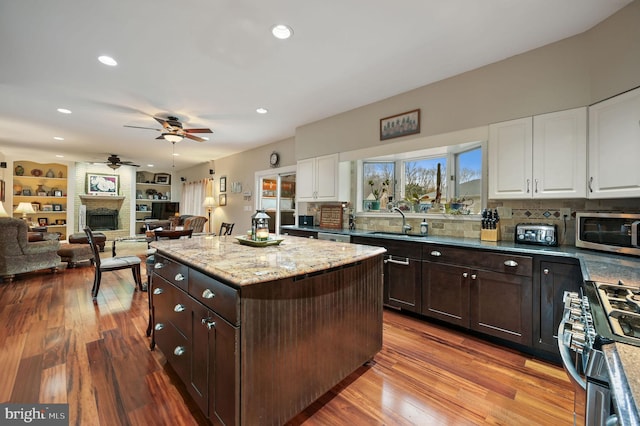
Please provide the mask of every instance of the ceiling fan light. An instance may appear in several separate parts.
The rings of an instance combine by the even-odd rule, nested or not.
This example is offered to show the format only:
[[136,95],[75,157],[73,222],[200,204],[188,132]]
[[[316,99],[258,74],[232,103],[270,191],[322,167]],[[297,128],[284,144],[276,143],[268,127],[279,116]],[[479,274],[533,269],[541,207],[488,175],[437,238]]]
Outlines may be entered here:
[[109,163],[108,166],[109,167],[113,169],[114,170],[118,169],[120,166],[120,164]]
[[175,134],[170,133],[166,133],[164,134],[163,135],[164,139],[168,140],[169,142],[176,143],[182,141],[183,137],[183,136]]

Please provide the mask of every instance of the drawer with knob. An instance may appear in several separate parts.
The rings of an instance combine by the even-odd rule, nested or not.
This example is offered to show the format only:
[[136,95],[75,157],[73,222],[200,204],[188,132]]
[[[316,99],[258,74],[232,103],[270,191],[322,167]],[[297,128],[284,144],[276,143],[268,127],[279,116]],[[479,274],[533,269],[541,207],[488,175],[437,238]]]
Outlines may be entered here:
[[508,253],[496,253],[483,250],[460,248],[445,246],[431,246],[425,248],[424,256],[424,260],[463,266],[474,269],[476,268],[481,269],[524,276],[531,276],[533,269],[533,259],[529,256],[516,255]]
[[162,277],[187,292],[187,285],[189,274],[189,268],[166,257],[156,253],[155,256],[154,273]]
[[189,329],[191,316],[189,309],[190,300],[188,295],[184,292],[178,289],[162,278],[157,278],[153,280],[153,285],[151,290],[155,314],[154,325],[156,331],[159,324],[165,325],[169,323],[173,324],[179,332],[186,336],[190,333]]
[[191,353],[191,346],[188,339],[170,323],[162,322],[156,322],[154,329],[156,344],[165,356],[170,364],[178,375],[185,383],[189,383],[189,369]]
[[232,324],[239,325],[240,319],[240,301],[237,290],[235,288],[223,283],[192,269],[189,276],[189,294],[197,300],[224,318]]

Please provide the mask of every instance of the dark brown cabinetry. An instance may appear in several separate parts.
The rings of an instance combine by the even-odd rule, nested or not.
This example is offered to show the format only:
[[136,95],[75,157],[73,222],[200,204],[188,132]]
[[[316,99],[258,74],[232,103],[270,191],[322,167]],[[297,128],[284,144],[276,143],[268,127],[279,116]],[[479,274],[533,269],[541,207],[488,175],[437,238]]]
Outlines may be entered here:
[[314,231],[301,230],[297,229],[281,229],[281,233],[285,235],[286,235],[311,238],[317,238],[318,232]]
[[461,248],[430,246],[426,251],[425,259],[430,260],[423,263],[422,296],[422,314],[463,327],[521,344],[531,346],[531,326],[532,258],[524,256],[508,255]]
[[238,418],[239,375],[237,346],[239,327],[228,322],[225,317],[239,325],[239,304],[235,290],[197,271],[188,268],[156,253],[155,275],[152,281],[151,295],[153,308],[154,340],[186,387],[188,392],[202,411],[215,423],[236,424]]
[[533,317],[534,333],[533,346],[559,356],[557,344],[557,331],[561,318],[563,310],[562,298],[564,291],[578,291],[583,281],[581,270],[578,261],[573,259],[562,260],[548,257],[536,258],[536,278],[539,282],[539,286],[534,286],[533,303],[534,319]]
[[387,306],[403,309],[417,313],[421,313],[422,291],[422,270],[421,261],[423,244],[419,243],[405,242],[386,239],[379,239],[363,237],[352,237],[352,242],[356,243],[384,247],[388,250],[384,258],[384,288],[383,303]]

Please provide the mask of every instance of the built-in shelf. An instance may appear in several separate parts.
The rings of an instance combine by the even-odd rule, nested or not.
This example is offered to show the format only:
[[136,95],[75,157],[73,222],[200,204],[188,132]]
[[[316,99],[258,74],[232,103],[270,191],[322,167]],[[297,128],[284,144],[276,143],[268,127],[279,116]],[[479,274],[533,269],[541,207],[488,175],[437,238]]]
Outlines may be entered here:
[[79,195],[80,199],[85,200],[123,200],[126,198],[123,196],[109,196],[89,195]]

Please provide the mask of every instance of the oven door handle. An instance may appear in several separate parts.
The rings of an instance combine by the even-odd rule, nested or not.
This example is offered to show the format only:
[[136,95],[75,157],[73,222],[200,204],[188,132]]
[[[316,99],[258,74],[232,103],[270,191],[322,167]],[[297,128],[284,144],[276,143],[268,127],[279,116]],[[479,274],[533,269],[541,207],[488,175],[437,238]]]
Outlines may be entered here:
[[[564,368],[570,378],[584,390],[586,390],[586,381],[580,376],[572,359],[571,352],[569,348],[570,342],[565,340],[565,319],[563,318],[559,324],[557,338],[559,350]],[[571,338],[567,334],[566,338]]]

